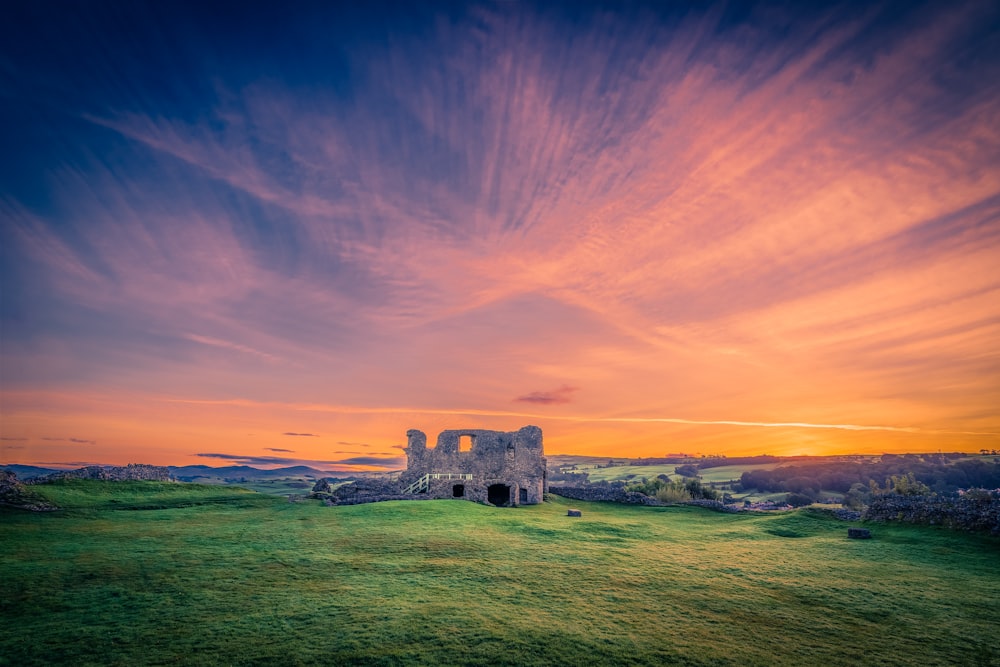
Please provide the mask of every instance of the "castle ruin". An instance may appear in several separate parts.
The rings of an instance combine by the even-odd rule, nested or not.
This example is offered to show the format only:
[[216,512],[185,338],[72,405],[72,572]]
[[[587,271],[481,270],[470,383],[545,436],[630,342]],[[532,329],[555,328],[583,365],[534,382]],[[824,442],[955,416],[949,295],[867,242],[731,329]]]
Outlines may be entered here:
[[543,455],[542,432],[538,426],[526,426],[516,431],[506,432],[487,430],[447,430],[440,433],[434,449],[427,449],[427,436],[419,430],[407,430],[407,470],[399,477],[406,494],[425,494],[429,498],[460,498],[502,507],[541,503],[547,490],[546,461]]

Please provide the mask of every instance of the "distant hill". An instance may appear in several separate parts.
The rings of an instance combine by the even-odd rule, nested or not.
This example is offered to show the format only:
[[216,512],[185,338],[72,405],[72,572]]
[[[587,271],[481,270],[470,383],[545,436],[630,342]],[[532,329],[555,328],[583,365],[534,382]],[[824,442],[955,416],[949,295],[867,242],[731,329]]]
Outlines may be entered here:
[[[188,466],[168,466],[171,476],[181,481],[236,480],[252,481],[278,479],[293,477],[316,479],[327,477],[348,477],[348,474],[327,472],[306,466],[294,466],[268,470],[260,469],[249,466],[234,466],[214,467],[203,465],[190,465]],[[60,472],[66,470],[16,464],[8,465],[0,465],[0,469],[7,470],[14,473],[20,481]]]
[[291,477],[301,477],[315,479],[335,476],[339,473],[330,473],[306,466],[293,466],[268,470],[260,469],[249,466],[234,466],[214,467],[203,465],[191,465],[178,467],[174,466],[169,467],[172,476],[181,481],[200,481],[216,479],[221,480],[244,480],[248,481],[259,480],[279,479]]
[[58,472],[62,472],[65,470],[15,464],[0,466],[0,469],[7,470],[14,473],[19,480],[24,480],[51,474]]

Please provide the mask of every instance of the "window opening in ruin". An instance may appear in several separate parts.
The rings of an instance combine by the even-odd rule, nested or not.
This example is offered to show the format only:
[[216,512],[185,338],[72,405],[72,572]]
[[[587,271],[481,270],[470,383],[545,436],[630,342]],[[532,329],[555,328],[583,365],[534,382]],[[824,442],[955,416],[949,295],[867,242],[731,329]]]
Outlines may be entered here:
[[510,486],[503,484],[493,484],[488,487],[487,501],[491,504],[500,507],[504,507],[510,505],[511,491]]
[[527,489],[523,488],[519,488],[519,503],[528,503],[528,498]]
[[459,452],[464,452],[471,451],[474,441],[475,436],[471,435],[460,435],[459,438]]
[[463,484],[457,484],[453,486],[453,497],[460,498],[464,497],[465,493],[465,488]]

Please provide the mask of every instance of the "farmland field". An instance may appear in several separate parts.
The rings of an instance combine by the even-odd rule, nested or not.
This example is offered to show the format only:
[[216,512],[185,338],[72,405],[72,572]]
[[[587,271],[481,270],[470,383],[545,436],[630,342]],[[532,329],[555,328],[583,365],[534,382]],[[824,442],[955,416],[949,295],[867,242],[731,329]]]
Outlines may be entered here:
[[[541,505],[506,510],[460,501],[415,501],[328,508],[316,502],[297,503],[234,488],[160,483],[74,482],[33,487],[67,509],[40,515],[0,508],[0,665],[85,664],[484,664],[1000,665],[996,628],[1000,626],[1000,540],[931,528],[875,525],[871,541],[846,540],[847,524],[815,512],[733,515],[686,507],[635,507],[553,500]],[[582,509],[583,518],[565,517],[567,506]]]
[[725,482],[733,480],[739,480],[743,472],[757,470],[770,470],[788,463],[782,463],[772,462],[774,463],[751,464],[723,466],[699,470],[699,474],[703,482]]
[[665,464],[667,465],[631,466],[624,466],[580,468],[580,472],[588,472],[588,481],[591,483],[603,481],[627,481],[631,479],[645,478],[652,479],[661,474],[669,475],[672,479],[677,477],[674,471],[678,464]]
[[[673,471],[681,464],[663,464],[661,465],[627,465],[607,467],[590,467],[580,466],[579,471],[588,473],[588,481],[592,483],[603,481],[627,481],[640,478],[652,479],[664,473],[673,479],[680,477]],[[753,470],[772,469],[781,465],[788,465],[778,462],[734,465],[702,469],[698,471],[700,479],[704,482],[727,482],[733,480],[739,480],[744,471]]]

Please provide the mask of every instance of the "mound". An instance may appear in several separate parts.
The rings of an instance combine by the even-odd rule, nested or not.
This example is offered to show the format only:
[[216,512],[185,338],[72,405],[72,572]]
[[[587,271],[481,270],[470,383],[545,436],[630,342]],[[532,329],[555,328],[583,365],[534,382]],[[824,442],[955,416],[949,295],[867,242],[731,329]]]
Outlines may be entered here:
[[33,511],[51,511],[59,508],[38,497],[21,484],[14,473],[6,470],[0,470],[0,505]]

